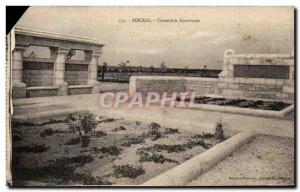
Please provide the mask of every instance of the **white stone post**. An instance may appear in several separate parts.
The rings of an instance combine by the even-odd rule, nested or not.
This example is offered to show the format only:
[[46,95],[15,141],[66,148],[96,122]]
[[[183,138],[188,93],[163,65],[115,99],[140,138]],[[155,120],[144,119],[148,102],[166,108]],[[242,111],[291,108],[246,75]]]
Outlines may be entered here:
[[25,98],[26,96],[26,85],[23,81],[23,53],[26,49],[28,47],[24,46],[16,46],[12,53],[12,88],[13,86],[12,97],[15,98]]
[[93,52],[93,54],[90,60],[89,67],[88,80],[88,84],[93,86],[92,93],[99,93],[100,89],[100,83],[97,79],[98,67],[99,60],[100,58],[101,52]]
[[56,54],[52,52],[55,51],[55,49],[51,49],[51,55],[56,55],[55,61],[54,64],[54,85],[57,86],[58,86],[58,95],[60,96],[64,95],[68,95],[68,85],[65,81],[65,62],[66,56],[69,50],[61,48],[57,49],[56,50]]

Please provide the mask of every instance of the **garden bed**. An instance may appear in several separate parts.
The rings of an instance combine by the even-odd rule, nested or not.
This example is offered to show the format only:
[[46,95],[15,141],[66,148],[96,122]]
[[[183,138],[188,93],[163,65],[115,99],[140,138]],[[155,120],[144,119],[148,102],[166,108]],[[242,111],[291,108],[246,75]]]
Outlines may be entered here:
[[[226,139],[223,133],[222,125],[218,124],[215,134],[204,133],[196,134],[186,132],[182,132],[177,129],[162,127],[156,123],[147,124],[136,121],[130,121],[105,117],[97,117],[88,115],[76,114],[71,115],[55,117],[55,119],[46,118],[36,119],[34,121],[12,122],[12,129],[13,148],[12,153],[12,166],[13,186],[25,186],[42,183],[49,186],[66,185],[138,185],[162,173],[203,152],[218,143]],[[81,122],[81,127],[87,127],[95,125],[86,135],[79,130],[75,122]]]
[[[217,97],[212,97],[203,96],[199,97],[195,97],[194,103],[199,104],[206,104],[224,106],[230,106],[243,108],[256,109],[263,110],[280,111],[290,106],[291,104],[280,101],[274,101],[256,100],[236,99],[225,98]],[[185,100],[185,101],[189,101],[189,98]]]

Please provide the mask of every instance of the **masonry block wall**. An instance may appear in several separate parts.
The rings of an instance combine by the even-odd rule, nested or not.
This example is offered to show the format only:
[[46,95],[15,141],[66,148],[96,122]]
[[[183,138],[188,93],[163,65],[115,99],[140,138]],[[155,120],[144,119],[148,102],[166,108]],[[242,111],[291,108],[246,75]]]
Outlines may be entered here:
[[23,61],[23,80],[27,87],[40,86],[51,86],[53,85],[54,75],[54,63],[52,62],[46,62],[38,61],[40,62],[34,61]]
[[[81,94],[99,93],[100,82],[97,81],[97,68],[99,61],[103,44],[91,39],[54,34],[38,31],[34,31],[22,28],[15,28],[15,41],[14,50],[12,50],[12,79],[12,96],[14,99],[28,97],[55,96]],[[50,53],[50,57],[48,58],[24,57],[23,53],[30,45],[45,47],[49,47]],[[79,50],[84,52],[84,60],[72,60],[70,54],[75,50]]]
[[65,80],[68,84],[69,85],[86,85],[88,81],[88,64],[76,64],[66,63],[65,72]]
[[160,94],[160,95],[165,92],[172,94],[172,92],[185,92],[186,90],[186,78],[184,77],[178,77],[158,76],[131,76],[130,81],[129,90],[129,94],[132,95],[137,92],[143,93],[141,94],[144,95],[149,92],[155,92]]
[[293,54],[235,54],[234,50],[229,49],[225,51],[223,63],[223,69],[219,76],[219,81],[218,88],[221,95],[241,97],[258,98],[276,100],[281,100],[289,102],[294,102],[294,58]]

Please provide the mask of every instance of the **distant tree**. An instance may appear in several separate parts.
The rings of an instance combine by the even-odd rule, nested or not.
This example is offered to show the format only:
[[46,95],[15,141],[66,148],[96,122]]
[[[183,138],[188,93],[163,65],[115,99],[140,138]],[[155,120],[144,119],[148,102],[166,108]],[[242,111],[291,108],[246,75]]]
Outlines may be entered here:
[[207,67],[208,66],[204,65],[202,71],[202,75],[203,77],[207,77],[208,76],[208,72]]
[[160,65],[161,70],[162,69],[166,69],[167,67],[165,63],[166,62],[162,62]]
[[102,69],[102,81],[104,81],[105,74],[107,71],[107,63],[105,62],[103,62]]
[[150,71],[153,72],[154,72],[154,67],[152,63],[149,67]]

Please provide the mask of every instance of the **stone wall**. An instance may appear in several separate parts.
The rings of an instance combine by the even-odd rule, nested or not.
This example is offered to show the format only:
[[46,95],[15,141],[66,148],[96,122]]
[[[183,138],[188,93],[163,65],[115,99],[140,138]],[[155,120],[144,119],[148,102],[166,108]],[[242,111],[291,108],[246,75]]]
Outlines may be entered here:
[[219,79],[209,78],[184,77],[162,76],[132,76],[130,79],[129,92],[132,96],[136,92],[141,92],[144,96],[148,92],[155,92],[160,93],[166,92],[170,93],[175,92],[179,93],[180,92],[194,92],[199,95],[212,94],[218,94],[217,84]]
[[74,95],[87,94],[91,94],[92,92],[92,87],[90,86],[79,86],[75,87],[69,87],[68,90],[68,95]]
[[[269,99],[274,100],[281,100],[289,102],[294,102],[294,58],[293,54],[235,54],[234,50],[229,49],[225,51],[223,63],[223,69],[219,76],[219,81],[221,82],[218,86],[219,92],[221,95],[228,96]],[[252,69],[248,68],[252,65]]]
[[43,89],[38,88],[38,89],[33,87],[28,89],[27,89],[26,93],[26,97],[40,97],[53,96],[57,96],[58,92],[58,88],[52,87],[43,88]]
[[65,80],[68,84],[69,85],[86,85],[88,80],[88,65],[86,64],[69,64],[67,63],[65,67]]
[[51,86],[53,85],[54,73],[53,69],[54,65],[54,63],[46,62],[31,62],[25,61],[23,64],[23,82],[28,86],[26,87],[39,86]]
[[[78,37],[74,37],[63,35],[49,33],[41,31],[34,31],[22,28],[14,28],[15,41],[14,50],[11,51],[12,57],[11,67],[12,81],[12,98],[38,97],[41,96],[58,96],[72,94],[95,93],[99,93],[100,84],[97,80],[97,67],[99,63],[102,47],[105,45],[95,40]],[[29,47],[31,46],[46,48],[48,47],[50,53],[48,58],[39,58]],[[84,56],[81,60],[72,59],[76,50],[82,52]],[[26,50],[32,51],[27,57],[23,56]]]
[[130,79],[129,92],[130,96],[137,92],[141,92],[143,95],[149,92],[155,92],[161,94],[164,92],[172,93],[173,92],[185,92],[186,90],[186,77],[178,77],[158,76],[132,76]]
[[[198,95],[216,94],[227,97],[232,97],[258,99],[279,100],[291,103],[294,103],[294,56],[285,54],[234,54],[234,50],[226,50],[224,57],[223,69],[218,78],[179,77],[145,76],[133,76],[130,80],[129,91],[131,95],[137,92],[142,92],[144,93],[149,91],[164,92],[194,92]],[[252,68],[248,75],[245,69],[249,68],[249,65],[259,68],[260,72],[256,72],[260,75],[254,74],[257,69]],[[238,72],[238,76],[234,71],[236,66],[245,66],[242,73]],[[245,77],[241,77],[241,73],[245,75]],[[282,74],[280,73],[280,69],[282,69]]]

